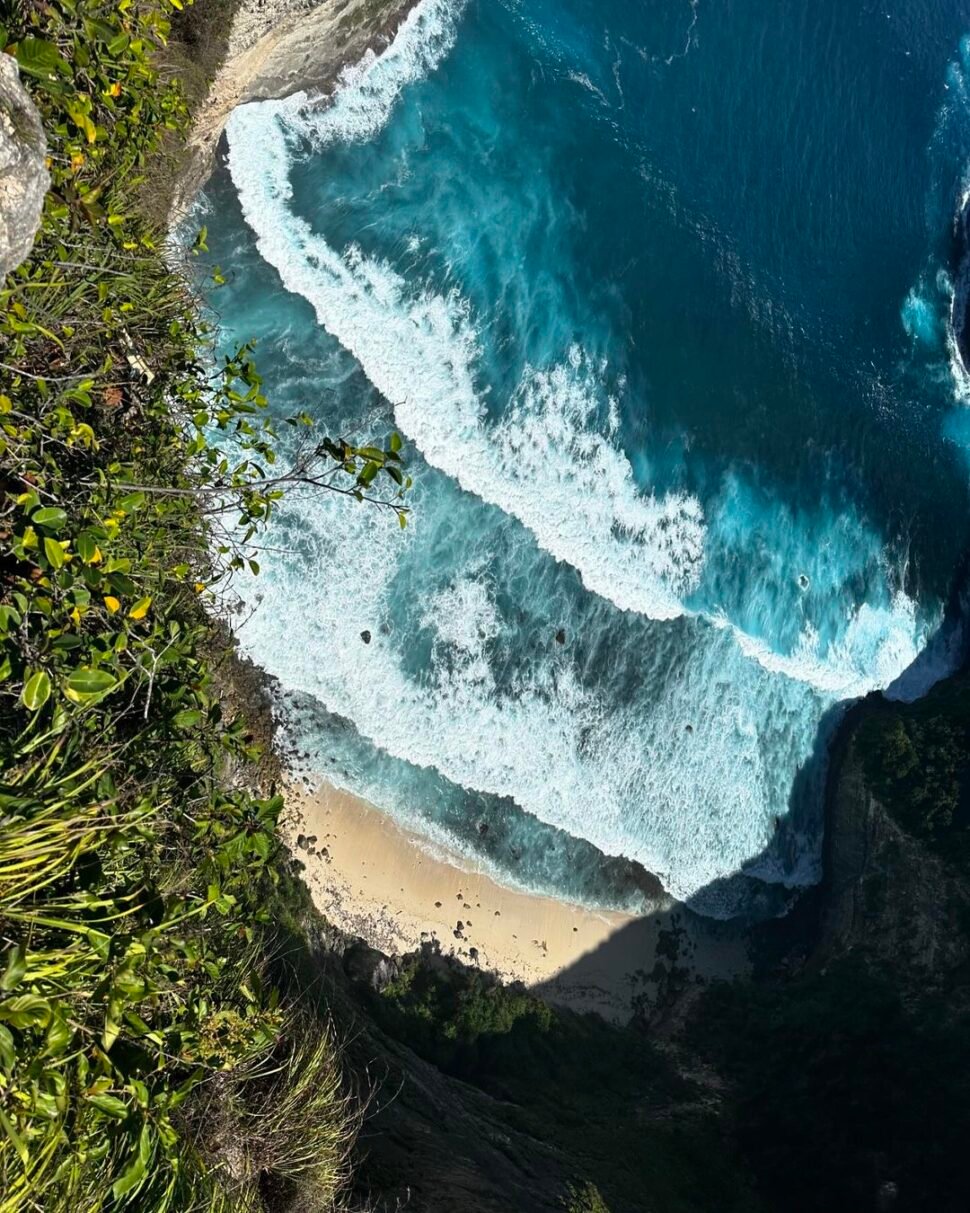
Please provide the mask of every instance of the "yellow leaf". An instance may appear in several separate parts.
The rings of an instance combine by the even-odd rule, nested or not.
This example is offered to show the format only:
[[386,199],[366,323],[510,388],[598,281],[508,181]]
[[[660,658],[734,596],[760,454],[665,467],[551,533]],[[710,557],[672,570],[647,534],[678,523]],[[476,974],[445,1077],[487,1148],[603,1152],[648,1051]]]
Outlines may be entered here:
[[152,601],[151,597],[144,597],[135,604],[128,613],[130,618],[136,620],[141,620],[147,615]]
[[108,94],[112,97],[118,97],[121,93],[121,84],[118,82],[114,82],[108,90]]
[[108,613],[113,615],[115,613],[120,609],[121,605],[120,600],[113,596],[106,596],[104,599],[104,603]]
[[76,605],[70,615],[70,617],[75,626],[80,626],[81,614],[79,609]]
[[206,587],[204,583],[200,582],[196,582],[194,586],[195,592],[198,594],[204,591]]
[[12,402],[8,396],[0,394],[0,413],[6,413],[12,410]]
[[103,559],[103,554],[100,548],[96,546],[95,551],[90,561],[91,564],[95,564],[100,563]]

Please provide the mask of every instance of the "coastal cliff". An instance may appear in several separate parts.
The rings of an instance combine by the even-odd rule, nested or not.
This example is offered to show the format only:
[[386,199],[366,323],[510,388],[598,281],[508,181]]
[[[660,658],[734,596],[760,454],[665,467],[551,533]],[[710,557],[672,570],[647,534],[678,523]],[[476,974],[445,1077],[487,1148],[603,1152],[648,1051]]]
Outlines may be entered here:
[[[271,721],[260,673],[235,661],[228,632],[205,616],[222,608],[205,508],[229,490],[254,527],[272,503],[251,494],[244,468],[270,447],[247,446],[262,399],[258,372],[242,350],[212,387],[207,339],[184,281],[169,272],[133,191],[159,151],[157,130],[183,112],[121,27],[87,27],[71,5],[49,7],[43,27],[15,31],[55,142],[56,189],[38,246],[21,275],[9,278],[3,394],[5,514],[0,611],[0,762],[4,816],[0,895],[4,940],[0,1004],[0,1166],[5,1210],[194,1209],[277,1213],[344,1208],[349,1197],[376,1210],[613,1213],[818,1213],[834,1209],[963,1211],[968,1110],[968,694],[961,675],[905,708],[873,696],[848,715],[835,745],[829,792],[824,881],[785,920],[751,933],[758,976],[730,982],[700,978],[687,964],[692,946],[678,919],[645,922],[657,937],[651,974],[637,976],[629,1027],[550,1005],[549,989],[500,981],[484,967],[445,955],[435,943],[394,956],[328,925],[311,903],[301,868],[309,853],[284,847]],[[240,92],[308,84],[264,27],[280,10],[250,8],[255,25],[238,39],[260,69]],[[365,15],[361,44],[351,29],[314,82],[325,90],[342,55],[382,37],[405,5],[319,5],[329,24]],[[61,108],[90,64],[84,48],[96,36],[105,47],[93,114]],[[207,433],[241,439],[239,480],[227,486]],[[197,150],[204,168],[221,124],[218,108]],[[302,8],[292,8],[288,38],[307,40]],[[149,45],[158,12],[140,8]],[[66,240],[80,243],[85,260],[64,257]]]
[[[181,163],[171,203],[171,220],[177,223],[211,172],[213,158],[226,121],[234,108],[249,101],[283,98],[301,90],[315,95],[331,92],[343,68],[358,61],[369,51],[379,52],[386,46],[416,0],[239,0],[238,7],[227,6],[218,16],[231,23],[215,56],[218,63],[213,79],[202,89],[189,134],[180,153]],[[183,20],[175,24],[188,56],[193,59],[191,9]],[[204,13],[200,19],[207,27],[213,18]]]

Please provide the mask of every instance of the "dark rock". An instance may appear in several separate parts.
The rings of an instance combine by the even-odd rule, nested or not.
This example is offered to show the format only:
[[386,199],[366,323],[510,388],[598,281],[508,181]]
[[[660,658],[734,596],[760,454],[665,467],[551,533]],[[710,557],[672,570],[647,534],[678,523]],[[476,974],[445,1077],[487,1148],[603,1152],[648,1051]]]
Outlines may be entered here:
[[559,645],[564,645],[566,642],[566,634],[564,629],[560,628],[556,633],[555,637],[556,641]]
[[372,637],[371,632],[366,629],[360,632],[360,637],[365,644],[370,644]]
[[343,960],[344,971],[351,980],[359,984],[364,984],[379,993],[400,976],[400,965],[396,958],[389,957],[361,941],[357,941],[345,952]]
[[964,373],[970,374],[970,191],[963,198],[954,221],[954,248],[952,261],[953,295],[951,305],[951,323],[955,344]]

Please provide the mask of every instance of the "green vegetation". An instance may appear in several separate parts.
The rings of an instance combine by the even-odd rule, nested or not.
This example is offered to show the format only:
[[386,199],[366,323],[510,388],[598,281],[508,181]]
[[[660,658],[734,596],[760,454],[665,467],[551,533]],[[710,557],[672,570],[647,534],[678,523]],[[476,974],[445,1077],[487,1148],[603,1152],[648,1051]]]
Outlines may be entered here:
[[710,1092],[696,1081],[682,1076],[674,1058],[664,1053],[642,1028],[618,1029],[594,1015],[579,1015],[551,1008],[523,988],[503,985],[488,974],[449,963],[432,955],[409,958],[400,977],[372,1000],[371,1012],[376,1022],[436,1066],[496,1098],[510,1126],[527,1139],[551,1143],[567,1157],[577,1179],[569,1207],[585,1213],[598,1213],[602,1208],[690,1213],[713,1209],[752,1213],[760,1207],[720,1135]]
[[[970,1037],[966,1015],[946,1016],[940,1003],[905,1005],[892,975],[852,958],[784,984],[741,983],[713,988],[695,1014],[691,1044],[731,1082],[728,1123],[739,1153],[770,1208],[798,1213],[825,1213],[833,1209],[903,1208],[955,1213],[965,1207],[965,1143],[970,1130]],[[898,1205],[890,1198],[894,1190],[903,1196]]]
[[858,735],[858,744],[865,763],[866,775],[876,796],[902,827],[915,837],[927,841],[940,855],[954,863],[965,864],[970,857],[970,692],[962,678],[955,678],[935,688],[925,699],[909,705],[889,704],[866,720]]
[[586,1184],[581,1187],[571,1186],[568,1192],[564,1205],[568,1213],[609,1213],[609,1210],[595,1186],[591,1184]]
[[282,799],[244,791],[256,752],[242,719],[229,719],[219,702],[223,645],[202,606],[219,607],[244,564],[258,572],[254,542],[286,485],[297,481],[369,498],[379,476],[392,484],[387,504],[406,522],[399,438],[380,449],[311,438],[308,417],[293,418],[296,456],[280,471],[259,378],[246,348],[217,367],[187,276],[170,268],[142,204],[146,179],[163,141],[182,132],[189,113],[180,87],[156,70],[168,36],[169,0],[56,0],[19,6],[0,34],[41,110],[48,135],[52,184],[35,252],[3,285],[0,331],[0,814],[0,1210],[259,1209],[270,1196],[303,1184],[318,1208],[330,1208],[343,1183],[357,1116],[342,1094],[338,1056],[327,1022],[271,988],[266,972],[276,921],[286,920],[287,860],[275,833]]
[[[258,746],[232,710],[225,633],[211,622],[231,600],[234,574],[258,569],[259,532],[289,485],[311,486],[374,502],[408,521],[399,437],[379,447],[314,436],[305,414],[273,427],[249,347],[216,364],[187,268],[170,266],[150,214],[163,214],[189,108],[178,75],[198,98],[222,55],[231,0],[215,0],[180,17],[180,48],[168,46],[172,0],[50,0],[17,6],[0,31],[0,50],[16,56],[48,129],[52,187],[35,253],[1,285],[0,354],[0,1213],[329,1210],[342,1206],[361,1105],[349,1097],[328,1000],[304,935],[308,898],[276,834],[282,799],[257,779]],[[859,949],[853,958],[786,979],[717,987],[700,999],[688,1035],[655,1036],[550,1008],[530,993],[429,954],[410,958],[384,992],[365,995],[367,1048],[383,1034],[489,1098],[495,1119],[520,1143],[549,1143],[568,1166],[548,1191],[572,1213],[651,1209],[671,1213],[894,1207],[948,1212],[965,1206],[961,1145],[970,1132],[965,971],[935,977],[927,994]],[[961,873],[970,854],[970,700],[959,678],[917,704],[874,706],[856,736],[869,785],[898,825]]]

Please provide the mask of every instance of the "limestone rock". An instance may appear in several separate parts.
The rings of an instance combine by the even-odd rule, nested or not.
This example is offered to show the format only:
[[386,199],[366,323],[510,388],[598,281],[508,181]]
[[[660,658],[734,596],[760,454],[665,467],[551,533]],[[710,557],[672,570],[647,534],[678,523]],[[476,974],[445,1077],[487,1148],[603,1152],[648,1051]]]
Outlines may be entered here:
[[23,261],[29,253],[39,226],[44,198],[49,186],[49,175],[45,166],[46,140],[38,111],[20,81],[17,64],[11,56],[0,53],[0,275],[5,275]]

